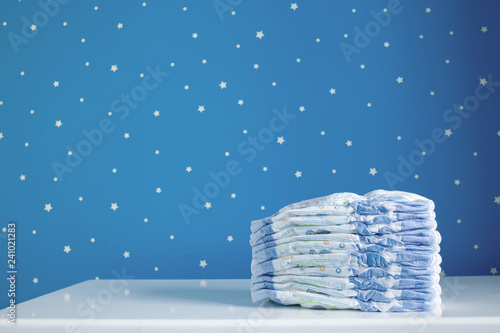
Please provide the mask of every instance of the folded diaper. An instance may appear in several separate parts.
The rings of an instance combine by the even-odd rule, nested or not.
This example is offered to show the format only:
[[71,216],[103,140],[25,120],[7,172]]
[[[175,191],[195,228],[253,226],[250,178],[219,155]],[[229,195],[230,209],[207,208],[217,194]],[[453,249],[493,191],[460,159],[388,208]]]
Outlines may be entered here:
[[289,268],[298,267],[322,267],[326,268],[349,267],[357,268],[364,267],[386,267],[392,264],[397,263],[403,267],[416,268],[441,264],[441,257],[437,254],[424,254],[420,255],[403,252],[397,253],[387,253],[381,254],[369,252],[365,253],[351,253],[340,251],[335,253],[304,255],[300,255],[280,258],[253,264],[251,267],[252,274],[260,275],[274,272]]
[[427,301],[417,300],[398,300],[394,299],[389,302],[362,301],[353,297],[334,297],[329,295],[309,292],[298,291],[294,290],[286,291],[263,289],[253,293],[253,299],[256,301],[268,299],[280,304],[287,305],[294,305],[298,304],[306,308],[327,309],[357,309],[370,312],[380,311],[385,312],[429,311],[433,310],[442,303],[439,297]]
[[301,241],[289,242],[271,247],[264,248],[259,250],[255,248],[253,249],[253,258],[254,262],[260,262],[281,257],[302,254],[316,254],[331,253],[335,251],[362,252],[374,252],[378,253],[389,252],[401,252],[405,251],[419,253],[438,253],[440,249],[438,245],[422,246],[412,245],[387,247],[373,244],[366,244],[354,242],[335,242],[316,240],[309,241]]
[[281,304],[299,304],[305,307],[332,309],[359,309],[365,311],[431,311],[440,304],[439,276],[441,259],[439,255],[441,237],[437,230],[433,202],[421,196],[405,192],[376,190],[361,196],[351,193],[339,193],[286,206],[270,217],[252,222],[250,242],[252,246],[252,297],[255,302],[269,299]]

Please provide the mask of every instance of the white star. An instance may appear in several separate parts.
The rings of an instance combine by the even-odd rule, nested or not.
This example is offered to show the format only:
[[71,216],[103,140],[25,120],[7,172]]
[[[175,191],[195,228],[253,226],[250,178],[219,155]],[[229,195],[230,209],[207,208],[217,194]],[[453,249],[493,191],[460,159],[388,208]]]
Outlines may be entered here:
[[376,168],[370,168],[370,169],[369,173],[373,176],[375,176],[376,172],[377,174]]
[[433,92],[432,90],[430,93],[431,96],[434,96],[435,94],[434,90]]
[[389,42],[384,42],[384,47],[386,47],[386,48],[390,46]]
[[454,35],[454,31],[450,31],[449,33],[450,35]]
[[431,8],[426,8],[426,13],[430,13],[431,12]]
[[55,124],[56,127],[60,128],[62,125],[62,121],[61,120],[57,120]]
[[68,253],[72,250],[71,249],[69,245],[68,246],[64,246],[64,250],[63,251],[67,253]]
[[128,289],[124,289],[123,293],[125,296],[129,296],[130,294],[130,290]]
[[205,207],[207,210],[211,208],[212,207],[210,202],[206,202],[205,205]]
[[227,88],[227,82],[221,81],[222,82],[218,85],[222,88],[221,89]]
[[297,178],[302,177],[302,173],[300,171],[296,171],[295,175],[296,177]]
[[159,154],[159,150],[156,150],[155,153],[157,156]]
[[124,138],[128,139],[130,136],[130,134],[129,133],[125,133],[124,136]]
[[95,238],[91,238],[90,241],[92,243],[96,242],[95,241]]
[[323,137],[325,135],[325,131],[321,131],[320,133]]
[[320,39],[318,38],[316,38],[316,42],[319,43],[320,41]]
[[278,137],[277,142],[278,143],[281,145],[282,144],[285,142],[284,137]]
[[53,209],[51,205],[51,203],[47,204],[45,204],[45,206],[44,211],[45,209],[48,213],[49,212]]
[[474,246],[475,251],[476,250],[480,247],[476,244]]
[[173,240],[174,239],[174,235],[170,235],[170,239]]
[[497,273],[497,268],[495,267],[491,267],[490,273],[493,275],[497,274],[498,272]]
[[123,253],[124,258],[129,258],[130,256],[130,252],[126,251]]
[[231,198],[234,198],[232,199],[236,198],[236,194],[234,193],[232,193],[231,196]]
[[192,36],[195,40],[198,36],[198,34],[197,33],[193,33]]
[[184,88],[186,90],[190,89],[189,88],[189,85],[185,85]]
[[203,64],[206,64],[207,62],[206,58],[205,60],[204,58],[202,61]]
[[267,167],[263,167],[263,171],[265,172],[269,169]]
[[261,206],[261,208],[260,206],[261,210],[265,210],[265,206]]
[[154,111],[154,116],[157,117],[160,115],[160,112],[157,110]]
[[228,236],[227,239],[227,241],[232,242],[233,241],[233,237],[232,236]]
[[457,223],[459,224],[463,221],[461,219],[457,219]]
[[419,35],[419,38],[422,39],[425,37],[423,35]]
[[38,278],[34,278],[33,281],[33,283],[36,283],[34,284],[38,283]]
[[403,82],[403,78],[402,77],[398,77],[396,80],[398,83],[399,84]]
[[346,144],[348,147],[352,146],[352,141],[351,140],[347,140]]
[[451,130],[452,129],[446,129],[445,131],[445,135],[449,137],[453,134]]
[[483,87],[484,86],[488,83],[486,79],[484,78],[480,78],[480,83]]
[[158,188],[156,188],[156,193],[158,193],[158,194],[162,192],[160,191],[162,191],[160,187]]
[[201,113],[205,111],[205,110],[204,106],[199,106],[198,109],[199,112]]
[[71,301],[70,300],[71,295],[70,294],[66,292],[63,296],[64,297],[64,301],[67,302]]
[[257,38],[262,39],[262,37],[264,37],[263,31],[258,31],[256,37]]
[[495,203],[500,205],[500,196],[495,196],[494,201]]
[[397,136],[397,140],[399,141],[403,138],[401,136]]
[[231,154],[229,152],[225,152],[225,156],[229,156]]
[[415,179],[418,179],[419,177],[418,173],[417,175],[416,173],[414,176]]
[[336,169],[332,169],[332,173],[335,174],[336,174],[337,170],[336,172]]
[[446,274],[444,270],[443,270],[439,273],[440,277],[442,277],[446,276]]
[[301,61],[300,57],[299,59],[298,57],[296,60],[297,63],[300,63]]
[[272,86],[276,86],[276,82],[272,82]]
[[[0,138],[1,140],[4,136],[3,137],[3,132],[0,132]],[[499,132],[500,134],[500,131]]]
[[27,178],[26,177],[23,173],[20,177],[20,180],[23,181]]
[[477,157],[476,156],[479,154],[477,152],[473,152],[473,156]]
[[297,8],[298,10],[298,6],[297,3],[292,3],[290,8],[295,11]]
[[330,94],[334,95],[332,94],[336,94],[336,89],[331,88],[331,89],[329,90]]
[[458,179],[454,181],[454,184],[458,186],[460,184],[460,180]]
[[110,70],[114,72],[116,72],[118,69],[117,65],[112,65]]
[[200,264],[199,265],[203,268],[205,268],[207,265],[206,260],[200,260]]
[[113,173],[116,173],[117,171],[116,167],[115,169],[114,167],[112,170]]
[[304,106],[300,106],[299,109],[300,112],[304,112],[305,111],[305,107]]
[[481,31],[484,33],[488,31],[487,27],[486,26],[482,26]]
[[192,167],[188,166],[187,168],[186,166],[186,170],[188,173],[192,171]]
[[445,61],[446,64],[449,64],[450,62],[449,58],[448,60],[447,58]]
[[361,64],[360,67],[361,69],[365,69],[365,65],[363,64]]
[[372,106],[372,103],[368,102],[370,103],[367,103],[367,106],[370,107]]
[[[200,280],[200,287],[206,288],[207,284],[207,281],[206,280],[202,280],[201,282]],[[201,266],[201,263],[200,264]]]
[[117,26],[118,29],[122,29],[123,28],[123,24],[122,23],[118,23]]
[[[500,130],[497,132],[497,135],[500,137]],[[0,137],[2,136],[0,135]],[[0,133],[1,134],[1,133]]]
[[255,64],[253,65],[254,69],[258,69],[259,67],[259,65],[257,64]]
[[115,211],[119,208],[118,207],[117,203],[112,203],[111,205],[111,209]]
[[54,81],[53,85],[55,86],[53,87],[58,87],[59,85],[59,81]]
[[239,101],[238,99],[238,103],[240,106],[244,104],[244,101],[240,99]]
[[35,31],[37,27],[36,25],[32,24],[30,28],[32,31]]

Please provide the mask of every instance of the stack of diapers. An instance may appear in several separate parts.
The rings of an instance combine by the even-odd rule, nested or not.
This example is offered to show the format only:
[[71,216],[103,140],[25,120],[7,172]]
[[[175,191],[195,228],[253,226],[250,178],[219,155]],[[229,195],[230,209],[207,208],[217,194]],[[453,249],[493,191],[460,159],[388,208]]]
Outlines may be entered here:
[[333,309],[357,309],[365,311],[397,312],[404,311],[431,311],[439,308],[441,302],[439,280],[441,258],[439,254],[441,237],[437,230],[433,201],[415,194],[397,191],[375,190],[362,196],[351,193],[338,193],[286,206],[273,216],[251,222],[252,267],[252,298],[255,303],[268,299],[284,305],[299,305],[310,308]]

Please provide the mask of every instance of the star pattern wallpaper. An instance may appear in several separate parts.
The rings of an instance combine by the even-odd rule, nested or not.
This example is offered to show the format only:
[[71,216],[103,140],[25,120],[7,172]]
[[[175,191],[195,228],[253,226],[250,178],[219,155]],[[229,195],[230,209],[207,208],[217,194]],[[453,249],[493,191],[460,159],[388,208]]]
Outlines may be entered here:
[[[425,196],[435,201],[444,275],[495,275],[500,267],[500,31],[499,1],[434,1],[428,0],[326,1],[174,0],[83,1],[57,0],[5,0],[0,2],[0,265],[7,276],[9,254],[14,253],[18,303],[90,279],[136,278],[145,279],[199,279],[201,289],[213,278],[250,278],[250,221],[271,215],[289,203],[340,192],[366,193],[375,189],[404,190]],[[9,224],[15,223],[15,252],[8,253]],[[7,307],[8,280],[1,279],[1,308]],[[69,294],[60,301],[71,301]]]

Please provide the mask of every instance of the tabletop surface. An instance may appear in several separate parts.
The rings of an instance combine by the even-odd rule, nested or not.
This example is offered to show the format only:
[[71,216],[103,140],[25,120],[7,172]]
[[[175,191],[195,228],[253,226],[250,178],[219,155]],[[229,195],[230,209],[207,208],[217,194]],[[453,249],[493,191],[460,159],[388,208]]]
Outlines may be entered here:
[[324,310],[308,309],[297,306],[282,306],[268,301],[261,304],[253,304],[250,297],[250,280],[89,280],[19,304],[16,309],[17,321],[15,326],[9,325],[7,315],[9,309],[0,309],[0,331],[5,332],[131,332],[286,332],[302,332],[309,327],[316,327],[315,332],[326,332],[334,328],[340,328],[351,333],[361,331],[380,332],[467,332],[480,327],[482,332],[500,332],[500,276],[477,276],[473,277],[443,277],[440,283],[443,289],[441,310],[436,312],[404,313],[369,313],[356,310]]

